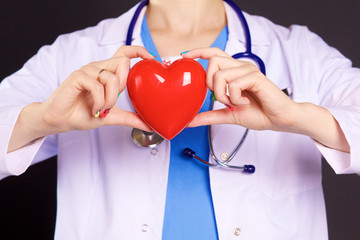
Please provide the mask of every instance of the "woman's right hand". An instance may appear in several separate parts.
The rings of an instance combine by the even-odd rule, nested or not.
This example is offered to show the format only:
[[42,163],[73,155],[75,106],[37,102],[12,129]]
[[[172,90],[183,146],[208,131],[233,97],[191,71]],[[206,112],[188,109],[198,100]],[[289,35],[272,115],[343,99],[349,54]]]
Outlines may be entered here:
[[140,57],[144,59],[151,59],[155,58],[143,47],[139,46],[121,46],[111,59],[90,63],[75,71],[65,80],[61,84],[45,102],[31,104],[24,108],[20,114],[13,130],[13,133],[9,143],[8,152],[19,148],[25,145],[31,141],[43,136],[74,130],[88,130],[107,125],[121,125],[133,127],[148,131],[152,131],[150,127],[135,113],[122,110],[115,106],[118,96],[125,88],[130,65],[130,59]]
[[[72,73],[43,104],[44,110],[43,118],[45,123],[52,127],[58,128],[60,132],[72,130],[87,130],[96,128],[105,125],[122,125],[134,127],[146,130],[150,130],[137,114],[119,109],[115,105],[118,96],[125,88],[130,65],[130,59],[138,57],[146,59],[152,59],[153,57],[145,48],[138,46],[123,46],[117,51],[113,57],[107,60],[89,63],[89,64]],[[107,110],[112,113],[106,116]],[[102,69],[106,70],[99,73]]]

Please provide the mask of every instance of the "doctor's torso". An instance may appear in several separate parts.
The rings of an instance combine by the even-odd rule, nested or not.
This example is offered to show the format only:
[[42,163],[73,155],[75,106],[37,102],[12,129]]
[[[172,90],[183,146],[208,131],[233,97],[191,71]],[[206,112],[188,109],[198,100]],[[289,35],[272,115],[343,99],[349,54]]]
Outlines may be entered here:
[[[160,239],[162,230],[165,202],[170,150],[170,142],[165,141],[155,149],[140,148],[131,141],[131,128],[119,126],[111,126],[89,131],[74,131],[61,134],[56,137],[49,137],[44,145],[58,143],[58,211],[55,239],[114,239],[118,237],[125,239]],[[242,239],[266,239],[270,235],[277,239],[283,239],[287,236],[293,236],[293,239],[327,239],[325,212],[321,184],[321,156],[313,141],[305,136],[268,131],[250,131],[244,144],[232,162],[233,165],[252,164],[258,168],[254,175],[245,175],[237,172],[218,169],[210,169],[210,182],[219,236],[220,239],[237,239],[234,230],[240,229]],[[263,59],[267,68],[267,75],[280,89],[289,89],[294,100],[318,103],[317,96],[310,91],[304,93],[303,89],[311,89],[311,82],[300,85],[301,77],[313,78],[313,72],[300,72],[293,62],[297,57],[300,62],[302,56],[295,56],[296,52],[285,39],[288,30],[275,26],[263,19],[246,15],[252,32],[253,42],[253,51]],[[131,11],[117,19],[104,21],[96,27],[65,36],[59,38],[50,51],[57,56],[59,68],[56,77],[59,82],[76,69],[87,63],[111,57],[116,50],[124,44],[125,32],[132,15]],[[217,125],[212,127],[212,137],[215,152],[219,155],[232,152],[240,139],[244,131],[243,127],[228,125]],[[244,44],[240,24],[236,16],[227,8],[229,32],[229,38],[226,48],[226,53],[231,54],[244,51]],[[116,105],[121,109],[134,111],[125,90],[119,97]],[[133,45],[143,45],[139,36],[139,23],[135,26]],[[305,29],[300,27],[293,32],[293,38],[297,38]],[[310,222],[306,216],[310,211],[313,215]],[[308,229],[308,231],[299,231],[299,227]],[[280,39],[274,39],[276,34],[280,35]],[[216,103],[215,108],[224,107]],[[285,230],[277,226],[287,226]]]

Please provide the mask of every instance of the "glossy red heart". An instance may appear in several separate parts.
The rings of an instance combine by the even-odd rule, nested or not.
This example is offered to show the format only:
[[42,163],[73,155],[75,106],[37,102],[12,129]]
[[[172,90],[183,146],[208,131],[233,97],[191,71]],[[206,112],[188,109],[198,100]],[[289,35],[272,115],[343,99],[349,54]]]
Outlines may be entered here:
[[169,140],[173,138],[184,129],[199,111],[206,97],[207,89],[205,80],[206,74],[203,68],[197,61],[190,59],[180,59],[170,64],[162,64],[155,60],[143,60],[135,64],[131,69],[128,76],[127,84],[127,88],[130,99],[136,111],[146,123],[150,126],[160,135]]

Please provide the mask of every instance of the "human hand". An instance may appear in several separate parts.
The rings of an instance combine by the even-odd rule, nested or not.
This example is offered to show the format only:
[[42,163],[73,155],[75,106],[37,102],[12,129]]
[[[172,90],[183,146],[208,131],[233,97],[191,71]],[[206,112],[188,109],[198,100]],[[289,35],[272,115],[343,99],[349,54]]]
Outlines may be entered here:
[[234,59],[224,52],[217,48],[198,48],[181,55],[185,58],[201,58],[209,60],[206,81],[208,88],[214,92],[216,99],[220,102],[234,107],[234,111],[231,111],[227,108],[205,112],[198,114],[189,125],[189,127],[218,124],[237,124],[250,129],[263,130],[270,129],[274,130],[285,131],[293,126],[297,105],[273,83],[253,64],[249,62]]
[[134,127],[145,130],[151,131],[148,125],[135,113],[122,110],[115,106],[117,100],[118,94],[122,92],[126,86],[127,77],[130,65],[130,59],[138,57],[146,59],[151,59],[155,58],[144,48],[139,46],[123,46],[115,53],[113,57],[107,60],[89,63],[78,70],[73,72],[55,91],[45,102],[41,104],[43,122],[52,129],[53,133],[65,132],[72,130],[87,130],[96,128],[105,125],[122,125]]

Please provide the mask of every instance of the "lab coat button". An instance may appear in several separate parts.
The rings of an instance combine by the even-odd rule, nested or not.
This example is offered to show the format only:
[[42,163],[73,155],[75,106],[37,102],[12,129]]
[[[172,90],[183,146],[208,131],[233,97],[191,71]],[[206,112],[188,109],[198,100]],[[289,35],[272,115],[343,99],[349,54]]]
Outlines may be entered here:
[[229,158],[229,154],[225,152],[224,151],[221,155],[221,159],[224,161],[225,161]]
[[147,232],[149,230],[149,226],[147,224],[143,224],[141,227],[141,231],[143,232]]
[[155,156],[155,154],[156,156],[158,152],[157,148],[150,148],[150,153]]
[[234,230],[234,234],[235,236],[239,236],[241,232],[240,228],[235,228]]

